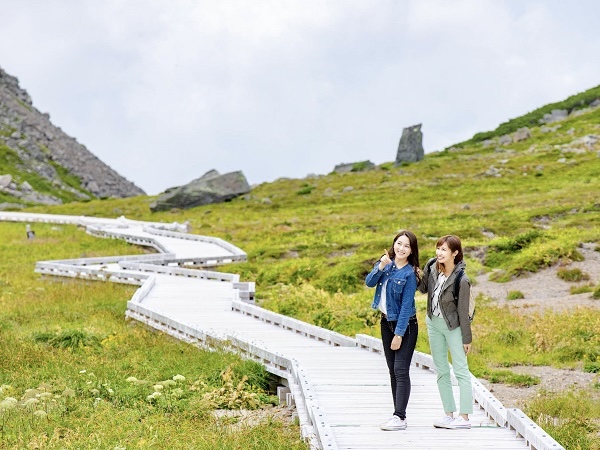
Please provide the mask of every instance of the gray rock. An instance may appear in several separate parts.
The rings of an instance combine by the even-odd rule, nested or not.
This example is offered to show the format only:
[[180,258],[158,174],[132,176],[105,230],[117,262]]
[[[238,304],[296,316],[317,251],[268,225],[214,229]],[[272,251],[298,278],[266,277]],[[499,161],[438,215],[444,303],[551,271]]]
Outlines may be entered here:
[[185,185],[168,189],[159,196],[156,201],[151,204],[150,208],[153,212],[169,210],[174,208],[187,209],[197,206],[228,201],[238,196],[246,194],[250,191],[250,187],[245,177],[241,171],[232,172],[227,174],[221,175],[215,170],[211,170],[199,178]]
[[12,175],[8,174],[6,174],[0,176],[0,188],[4,189],[5,188],[9,187],[12,181]]
[[556,132],[560,127],[560,125],[559,125],[552,127],[542,126],[539,130],[543,133],[552,132]]
[[421,129],[422,124],[418,124],[413,126],[405,128],[403,130],[398,147],[395,163],[397,166],[403,162],[414,162],[422,160],[424,156],[424,150],[422,142],[423,136]]
[[366,160],[368,161],[364,161],[352,163],[342,163],[335,166],[333,172],[338,173],[358,172],[370,169],[375,166],[373,162]]
[[493,166],[490,166],[486,172],[485,173],[486,176],[495,177],[501,177],[501,175],[500,170]]
[[26,205],[14,203],[4,202],[0,204],[0,211],[11,210],[19,209],[23,209],[27,206]]
[[512,137],[510,135],[506,134],[499,137],[498,143],[501,145],[508,145],[512,143],[513,141]]
[[40,204],[45,205],[57,205],[62,204],[61,200],[51,195],[40,193],[36,191],[31,192],[27,193],[21,197],[24,201],[32,203]]
[[568,115],[568,111],[566,110],[552,110],[551,113],[546,113],[540,121],[540,122],[548,124],[554,122],[565,119]]
[[526,127],[525,127],[518,129],[513,135],[512,140],[513,138],[513,142],[519,142],[530,138],[531,136],[530,130]]
[[587,149],[592,150],[594,149],[596,144],[600,141],[600,137],[595,135],[586,135],[572,142],[572,144],[585,146]]
[[32,186],[26,181],[24,181],[21,185],[20,189],[24,192],[32,192],[33,190]]

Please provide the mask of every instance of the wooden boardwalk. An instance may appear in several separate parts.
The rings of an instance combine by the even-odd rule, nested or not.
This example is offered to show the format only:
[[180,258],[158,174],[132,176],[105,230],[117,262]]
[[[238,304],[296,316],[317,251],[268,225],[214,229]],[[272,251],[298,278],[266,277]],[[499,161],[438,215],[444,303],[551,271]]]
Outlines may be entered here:
[[187,234],[184,225],[141,222],[115,219],[0,212],[0,220],[26,222],[73,223],[85,226],[88,233],[101,237],[120,238],[136,244],[154,247],[160,252],[154,255],[96,258],[38,262],[36,271],[43,274],[105,280],[140,285],[139,289],[128,303],[126,315],[192,344],[203,346],[219,345],[260,362],[272,373],[281,379],[280,397],[297,409],[303,437],[316,449],[485,449],[559,449],[563,448],[518,409],[506,409],[475,377],[473,390],[476,403],[471,420],[473,428],[469,430],[434,429],[432,422],[443,414],[430,355],[416,352],[411,369],[412,393],[407,411],[408,429],[396,432],[383,432],[377,426],[392,414],[392,402],[386,365],[381,352],[381,340],[362,335],[352,338],[265,310],[253,304],[254,282],[240,282],[238,275],[184,268],[188,266],[208,267],[233,261],[243,261],[247,257],[242,250],[220,239]]

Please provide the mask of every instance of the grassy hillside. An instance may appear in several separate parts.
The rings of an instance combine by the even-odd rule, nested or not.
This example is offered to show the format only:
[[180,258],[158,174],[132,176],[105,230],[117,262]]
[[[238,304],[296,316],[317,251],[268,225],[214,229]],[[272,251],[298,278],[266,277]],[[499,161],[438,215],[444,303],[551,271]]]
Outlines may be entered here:
[[[54,162],[51,162],[52,166],[56,171],[58,177],[63,186],[67,186],[70,189],[63,189],[59,183],[54,183],[41,175],[25,167],[23,162],[15,151],[4,144],[0,144],[0,175],[11,174],[14,183],[20,184],[27,181],[35,191],[50,195],[64,202],[71,202],[78,199],[74,192],[78,192],[94,198],[93,194],[82,188],[80,179],[76,176],[69,173],[67,169]],[[19,204],[31,206],[34,203],[25,201],[20,197],[15,197],[5,192],[0,192],[0,203],[5,202],[13,204]],[[0,128],[0,134],[7,132]]]
[[[508,130],[487,135],[488,143],[478,137],[461,144],[459,148],[426,155],[421,162],[395,167],[390,162],[368,171],[290,180],[284,179],[254,187],[250,195],[223,204],[152,214],[149,209],[150,198],[92,201],[30,211],[107,216],[125,216],[142,220],[189,221],[194,233],[222,237],[248,252],[248,262],[225,267],[220,270],[240,273],[243,280],[256,281],[258,302],[267,308],[350,335],[360,332],[378,336],[377,316],[369,307],[373,291],[364,287],[364,276],[399,229],[411,229],[419,238],[422,265],[434,252],[436,238],[450,233],[459,235],[465,244],[469,277],[490,271],[498,282],[525,276],[527,272],[581,258],[578,248],[583,243],[595,243],[600,250],[600,143],[589,136],[600,136],[600,109],[582,109],[565,120],[552,124],[554,131],[546,132],[529,118],[530,139],[501,146],[498,137]],[[510,371],[512,364],[537,364],[600,372],[600,307],[561,313],[520,314],[497,306],[490,299],[480,298],[474,329],[474,352],[470,360],[474,375],[508,383],[527,385],[539,382],[535,377],[518,375]],[[600,380],[592,392],[572,392],[559,396],[549,393],[528,406],[528,412],[568,449],[599,449]],[[83,286],[68,282],[60,293],[66,297],[96,289],[100,292],[127,288]],[[17,310],[15,300],[30,295],[24,286],[1,300]],[[592,280],[577,287],[593,297],[600,297],[599,280]],[[118,328],[125,302],[115,302],[112,326]],[[77,250],[66,245],[68,238],[78,242],[80,237],[55,237],[71,258]],[[419,321],[424,331],[424,298],[418,297]],[[428,352],[426,333],[421,331],[417,348]],[[52,284],[35,280],[35,288],[49,289]],[[38,310],[57,301],[45,296]],[[111,242],[110,252],[123,251],[117,243]],[[35,254],[22,270],[31,272]],[[13,241],[12,253],[26,243]],[[92,322],[82,317],[80,326],[88,328]],[[593,89],[583,95],[587,99],[598,95]],[[177,345],[156,339],[154,345]],[[5,267],[2,279],[13,277]],[[1,323],[6,323],[5,312],[0,312]],[[16,376],[11,371],[1,382]],[[47,328],[52,328],[52,317],[48,316]],[[2,231],[15,225],[0,224]],[[180,363],[173,358],[169,363],[176,367]]]
[[134,294],[135,287],[106,282],[41,278],[33,270],[37,260],[139,253],[143,250],[118,241],[93,238],[74,226],[35,225],[37,236],[32,242],[25,239],[24,224],[0,223],[0,375],[0,448],[5,449],[207,449],[306,449],[297,425],[270,419],[268,412],[253,426],[242,426],[235,417],[216,418],[210,412],[216,408],[247,409],[265,408],[276,402],[276,398],[268,394],[269,376],[259,364],[241,360],[232,354],[201,350],[134,322],[125,320],[126,301]]

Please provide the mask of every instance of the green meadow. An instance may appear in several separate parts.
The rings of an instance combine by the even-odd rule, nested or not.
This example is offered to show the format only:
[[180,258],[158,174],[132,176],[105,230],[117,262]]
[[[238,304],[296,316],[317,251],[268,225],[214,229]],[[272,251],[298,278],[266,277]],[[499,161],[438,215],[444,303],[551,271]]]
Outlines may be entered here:
[[[358,163],[354,172],[276,181],[255,186],[249,194],[226,203],[151,214],[151,197],[99,200],[26,210],[33,212],[114,217],[170,222],[189,222],[193,233],[221,237],[248,252],[248,261],[217,269],[240,274],[243,281],[255,281],[257,302],[266,308],[351,336],[362,333],[378,336],[378,316],[370,307],[373,292],[364,286],[364,277],[399,229],[410,229],[418,236],[421,266],[434,254],[437,237],[455,233],[463,239],[469,278],[488,272],[499,284],[548,267],[582,259],[580,245],[591,242],[600,252],[600,145],[584,137],[600,136],[600,108],[585,107],[600,95],[600,86],[561,102],[559,106],[578,112],[544,128],[537,119],[557,105],[548,105],[443,151],[427,154],[421,162],[396,166],[390,162],[367,171]],[[210,412],[218,408],[266,409],[276,403],[269,390],[269,377],[261,367],[221,351],[206,352],[124,319],[125,306],[136,288],[109,283],[43,278],[33,272],[37,260],[139,253],[148,251],[114,240],[97,239],[72,226],[35,225],[37,239],[27,242],[23,224],[0,223],[0,362],[0,441],[4,448],[108,448],[196,448],[305,448],[298,425],[267,419],[251,426],[217,418]],[[573,290],[599,300],[598,307],[539,313],[513,310],[480,296],[473,325],[474,349],[469,364],[474,375],[491,381],[524,386],[539,384],[539,379],[510,371],[514,365],[542,365],[600,373],[600,283],[581,272],[563,270],[558,276],[575,284]],[[568,450],[600,449],[600,382],[599,378],[591,388],[542,393],[523,409]],[[528,125],[531,138],[501,146],[498,138]],[[420,330],[424,330],[425,298],[417,296]],[[426,332],[420,333],[417,350],[429,352]],[[231,400],[219,405],[216,398]]]

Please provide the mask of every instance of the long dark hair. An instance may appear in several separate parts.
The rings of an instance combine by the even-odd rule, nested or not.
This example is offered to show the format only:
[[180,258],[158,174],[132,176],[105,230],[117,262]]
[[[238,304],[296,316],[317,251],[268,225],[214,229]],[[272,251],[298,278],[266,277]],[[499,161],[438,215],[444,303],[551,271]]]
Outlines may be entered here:
[[420,280],[420,272],[418,243],[416,235],[412,232],[408,230],[402,230],[395,236],[392,242],[390,249],[388,250],[388,254],[392,262],[395,258],[394,244],[400,236],[405,236],[409,239],[409,243],[411,248],[411,253],[407,259],[408,263],[412,266],[414,270],[418,280]]
[[[463,260],[463,253],[461,241],[459,237],[454,235],[446,235],[439,238],[436,244],[436,249],[440,247],[444,244],[447,244],[451,252],[458,251],[457,255],[454,257],[454,261],[455,265]],[[438,272],[442,272],[444,268],[444,265],[436,261],[436,268]]]

